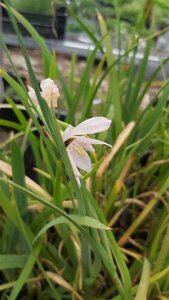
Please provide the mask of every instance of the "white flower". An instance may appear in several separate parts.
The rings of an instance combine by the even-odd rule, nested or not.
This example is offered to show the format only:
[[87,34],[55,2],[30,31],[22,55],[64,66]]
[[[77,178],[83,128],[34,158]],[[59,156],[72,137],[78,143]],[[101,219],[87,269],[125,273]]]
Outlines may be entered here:
[[83,170],[87,172],[91,172],[92,169],[91,160],[87,152],[94,152],[95,150],[92,145],[96,144],[100,144],[107,145],[111,147],[112,146],[99,140],[89,138],[84,136],[85,135],[92,134],[100,132],[107,130],[110,126],[112,121],[104,117],[93,117],[81,123],[75,127],[71,126],[71,125],[67,127],[65,131],[62,133],[62,137],[64,142],[66,146],[67,151],[72,167],[75,177],[79,186],[81,185],[80,183],[80,179],[81,175],[78,169],[79,169]]
[[[41,91],[40,92],[42,98],[45,99],[49,106],[50,107],[57,107],[57,102],[60,95],[57,86],[52,79],[48,78],[43,80],[42,80],[40,84]],[[28,94],[30,98],[34,104],[34,105],[38,106],[39,105],[38,100],[36,96],[35,90],[32,87],[28,86]]]

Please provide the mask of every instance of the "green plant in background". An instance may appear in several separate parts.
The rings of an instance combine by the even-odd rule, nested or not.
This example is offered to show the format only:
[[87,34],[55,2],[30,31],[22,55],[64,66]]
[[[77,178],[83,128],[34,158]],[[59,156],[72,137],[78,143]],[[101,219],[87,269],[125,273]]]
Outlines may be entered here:
[[[1,44],[11,64],[11,68],[18,79],[18,83],[1,68],[0,73],[9,84],[20,100],[30,119],[26,120],[22,112],[10,96],[5,94],[6,99],[17,117],[18,123],[0,120],[0,125],[18,129],[16,133],[1,145],[0,162],[0,187],[1,223],[3,234],[0,239],[0,267],[2,274],[2,282],[0,286],[2,300],[7,297],[11,300],[25,297],[49,300],[54,299],[85,299],[140,300],[168,296],[168,274],[169,270],[168,259],[168,189],[169,185],[168,156],[169,145],[168,112],[167,102],[169,93],[169,80],[163,80],[151,100],[145,103],[145,99],[157,76],[169,59],[162,61],[149,79],[145,81],[145,74],[148,67],[148,59],[153,43],[153,28],[147,40],[143,58],[136,73],[135,68],[135,58],[144,24],[145,16],[143,11],[131,42],[129,42],[123,55],[116,57],[112,54],[111,38],[101,13],[97,13],[98,21],[102,38],[98,41],[91,30],[76,15],[74,18],[81,28],[95,42],[95,49],[88,53],[85,68],[79,79],[75,77],[76,59],[72,57],[69,82],[65,82],[62,74],[58,67],[55,54],[51,54],[44,41],[27,21],[5,1],[26,62],[31,86],[28,91],[10,57],[10,53],[1,36]],[[96,114],[112,121],[110,130],[96,133],[95,139],[103,141],[113,146],[112,148],[96,146],[96,152],[91,154],[92,172],[81,172],[82,178],[77,182],[68,147],[78,139],[81,132],[87,140],[92,128],[85,131],[78,131],[84,120],[92,118]],[[16,24],[16,20],[20,21],[29,32],[41,50],[44,78],[50,78],[60,84],[60,98],[57,112],[43,100],[51,89],[43,83],[40,89],[21,35]],[[30,144],[35,158],[37,183],[26,176],[23,158],[27,141]],[[67,115],[65,122],[59,121],[59,108],[62,102]],[[66,128],[73,130],[64,143],[62,135]],[[98,50],[104,55],[96,67],[95,61]],[[102,100],[96,110],[93,100],[99,96]],[[53,96],[58,99],[58,91],[52,82]],[[100,93],[100,87],[106,80],[106,92]],[[85,150],[92,150],[90,145],[81,140]],[[119,24],[119,7],[117,6],[117,28]],[[117,30],[119,42],[121,42],[121,32]],[[23,137],[19,146],[17,139]],[[74,145],[79,152],[78,144]]]
[[25,0],[11,0],[10,2],[13,7],[14,8],[21,12],[28,13],[38,14],[43,15],[52,15],[53,11],[53,6],[58,5],[64,5],[63,1],[57,0],[38,0],[34,1],[32,0],[29,1]]
[[[145,35],[150,26],[151,19],[155,20],[156,26],[158,27],[165,26],[165,24],[168,24],[169,12],[169,5],[167,0],[160,1],[156,0],[147,1],[143,0],[138,1],[136,0],[126,0],[128,1],[120,0],[119,1],[113,0],[88,0],[90,1],[82,0],[72,0],[70,7],[77,12],[77,13],[84,21],[87,25],[89,23],[93,28],[94,24],[95,26],[96,33],[98,30],[97,24],[95,16],[95,11],[97,10],[101,12],[106,22],[109,32],[114,35],[114,30],[117,24],[116,19],[116,15],[117,11],[116,8],[118,3],[118,14],[120,14],[121,20],[121,33],[125,34],[128,33],[133,33],[134,30],[141,11],[148,9],[148,13],[147,18],[148,20],[145,25],[145,30],[143,31],[144,35]],[[70,27],[73,25],[71,23]],[[95,22],[92,21],[95,20]]]
[[12,0],[11,3],[12,6],[16,9],[22,12],[33,13],[43,14],[48,15],[52,14],[52,10],[51,3],[53,1],[47,0],[49,1],[44,0],[40,1],[40,0],[33,1],[29,0],[31,1]]

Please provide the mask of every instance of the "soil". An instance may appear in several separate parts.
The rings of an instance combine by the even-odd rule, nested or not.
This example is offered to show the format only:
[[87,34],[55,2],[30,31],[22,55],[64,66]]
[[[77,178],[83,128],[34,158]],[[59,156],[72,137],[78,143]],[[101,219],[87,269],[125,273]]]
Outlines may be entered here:
[[[20,49],[18,48],[10,48],[10,53],[11,59],[14,63],[20,75],[28,79],[28,73],[26,64],[24,58]],[[29,58],[30,58],[32,66],[34,70],[38,81],[40,81],[43,79],[42,66],[42,60],[41,53],[39,49],[28,49]],[[56,54],[57,58],[57,63],[58,67],[62,74],[66,81],[69,77],[69,73],[71,62],[70,57],[66,55],[58,54]],[[85,60],[79,60],[75,71],[77,76],[79,76],[81,72],[85,67]],[[3,58],[4,66],[4,67],[7,72],[11,72],[11,66],[9,61],[5,54]]]

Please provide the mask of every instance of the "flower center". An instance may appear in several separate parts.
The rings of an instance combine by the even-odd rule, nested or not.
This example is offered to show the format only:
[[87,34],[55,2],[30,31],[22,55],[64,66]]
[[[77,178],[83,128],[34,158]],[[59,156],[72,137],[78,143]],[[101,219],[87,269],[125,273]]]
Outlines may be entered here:
[[73,143],[74,138],[72,138],[68,139],[68,140],[64,142],[66,147],[68,147],[68,146],[72,141]]

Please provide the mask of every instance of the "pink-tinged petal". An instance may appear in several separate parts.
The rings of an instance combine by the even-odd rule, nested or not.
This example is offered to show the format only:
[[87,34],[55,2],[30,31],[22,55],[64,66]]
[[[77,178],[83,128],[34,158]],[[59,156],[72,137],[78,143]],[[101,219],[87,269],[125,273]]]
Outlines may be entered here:
[[39,105],[38,100],[36,96],[36,94],[33,88],[29,86],[27,86],[28,88],[28,94],[30,98],[34,105]]
[[71,148],[70,150],[68,146],[67,151],[68,155],[73,169],[73,171],[75,175],[76,176],[80,177],[81,175],[76,166],[72,153]]
[[110,147],[113,147],[109,144],[96,139],[93,139],[85,137],[78,137],[78,135],[75,139],[75,143],[76,142],[81,145],[81,146],[85,148],[86,147],[89,145],[99,144],[102,145],[106,145]]
[[69,150],[68,150],[71,155],[76,166],[78,168],[87,172],[90,172],[92,169],[91,161],[89,156],[85,150],[78,144],[73,141],[67,148],[69,148]]
[[67,151],[68,157],[69,157],[73,172],[77,182],[79,186],[81,186],[80,179],[81,175],[77,168],[71,153],[72,152],[68,150],[70,150],[68,146]]
[[72,132],[72,131],[74,127],[70,125],[69,125],[62,134],[62,138],[64,142],[72,138],[73,137]]
[[107,130],[110,126],[112,121],[104,117],[94,117],[84,121],[75,127],[74,127],[73,131],[73,135],[90,134],[101,132]]
[[95,152],[95,150],[91,144],[89,143],[87,143],[86,139],[84,142],[83,138],[75,136],[77,137],[73,140],[76,142],[87,151],[90,152]]

